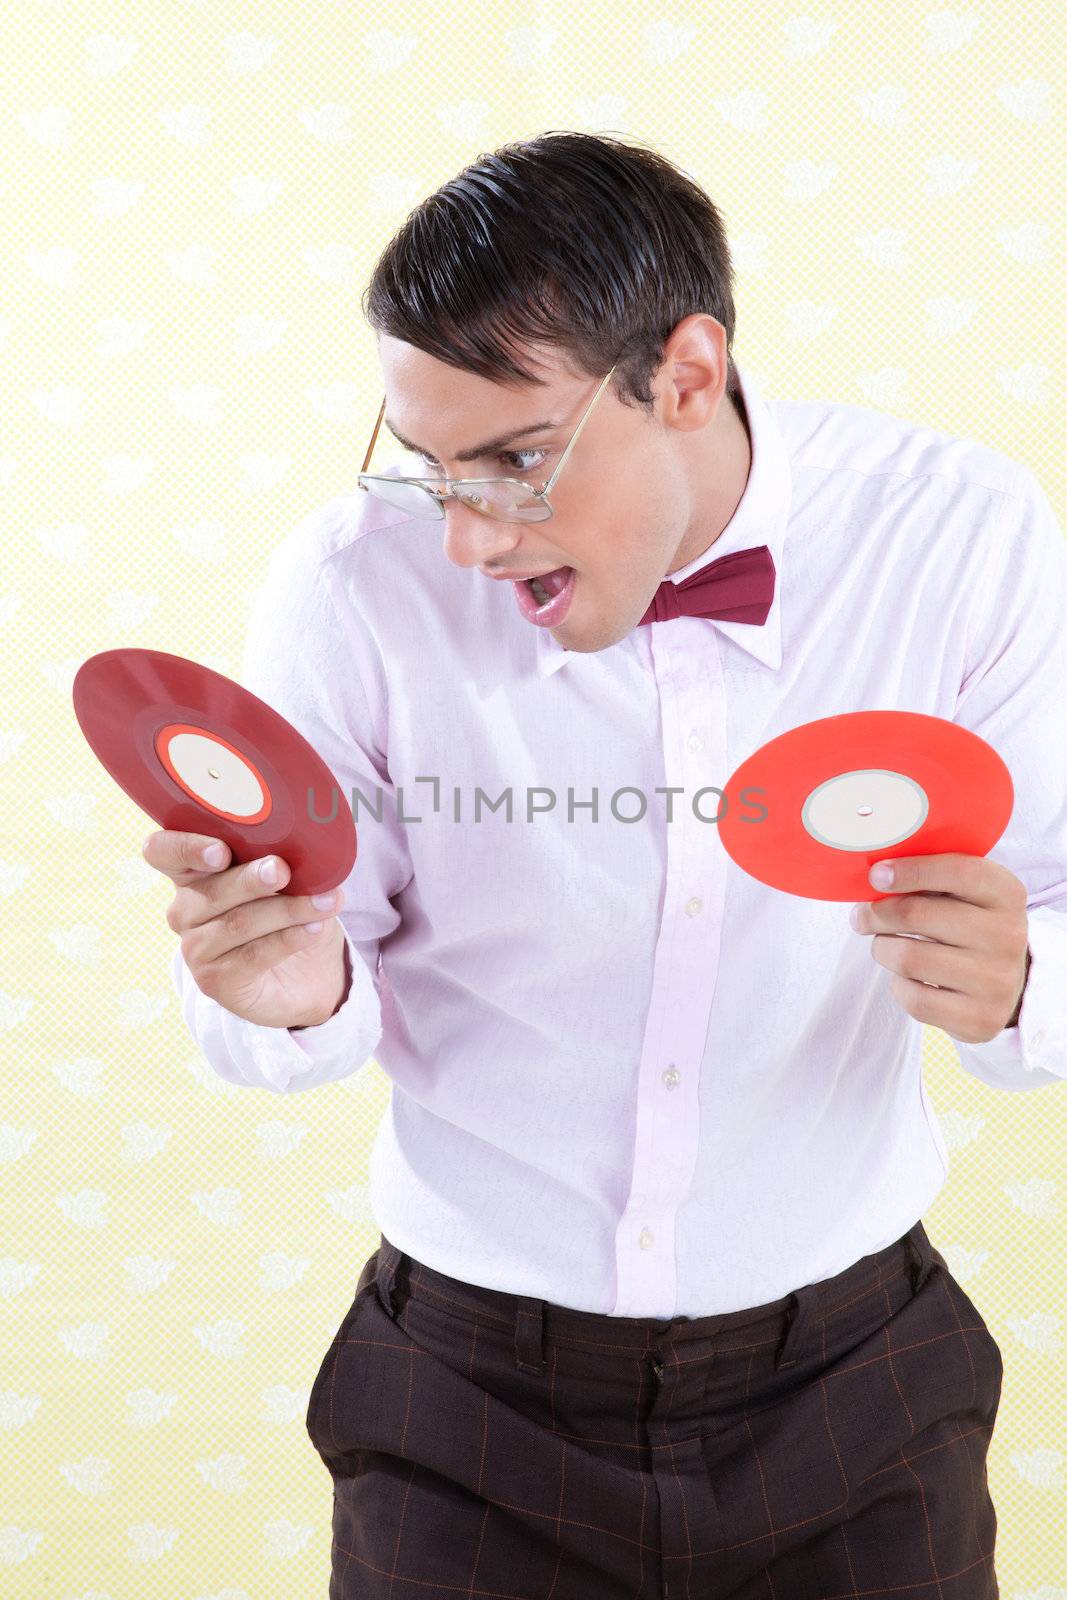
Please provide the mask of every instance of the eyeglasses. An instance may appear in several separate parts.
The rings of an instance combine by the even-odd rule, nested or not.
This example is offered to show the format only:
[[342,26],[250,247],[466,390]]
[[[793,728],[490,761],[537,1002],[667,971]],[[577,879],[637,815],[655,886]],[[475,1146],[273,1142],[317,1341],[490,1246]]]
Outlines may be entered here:
[[[366,472],[387,406],[384,398],[357,482],[358,487],[417,516],[445,517],[444,502],[451,495],[469,508],[489,518],[515,522],[546,520],[554,514],[547,496],[557,481],[564,465],[596,402],[617,366],[617,361],[598,386],[550,478],[538,489],[519,479],[508,477],[468,479],[427,478],[373,474]],[[429,485],[446,484],[444,491]]]

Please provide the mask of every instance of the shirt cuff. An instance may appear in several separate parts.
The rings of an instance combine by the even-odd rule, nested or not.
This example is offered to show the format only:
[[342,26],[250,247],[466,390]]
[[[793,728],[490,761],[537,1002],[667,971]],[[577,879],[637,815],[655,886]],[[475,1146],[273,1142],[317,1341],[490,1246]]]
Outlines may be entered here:
[[317,1061],[325,1060],[346,1040],[352,1027],[353,1013],[358,1007],[358,999],[365,986],[359,979],[369,976],[365,964],[359,956],[347,931],[342,923],[348,990],[344,1000],[336,1011],[322,1023],[295,1030],[291,1028],[285,1030],[289,1040],[309,1059]]
[[221,1029],[226,1045],[235,1060],[250,1059],[251,1071],[250,1081],[276,1092],[292,1092],[308,1089],[348,1075],[365,1064],[380,1035],[380,1008],[376,984],[342,924],[351,980],[347,996],[338,1011],[323,1022],[296,1032],[289,1028],[252,1024],[219,1007]]
[[953,1039],[959,1051],[978,1064],[1015,1070],[1024,1085],[1030,1073],[1042,1082],[1067,1078],[1067,910],[1036,906],[1028,912],[1029,943],[1031,964],[1017,1023],[984,1042],[969,1045]]

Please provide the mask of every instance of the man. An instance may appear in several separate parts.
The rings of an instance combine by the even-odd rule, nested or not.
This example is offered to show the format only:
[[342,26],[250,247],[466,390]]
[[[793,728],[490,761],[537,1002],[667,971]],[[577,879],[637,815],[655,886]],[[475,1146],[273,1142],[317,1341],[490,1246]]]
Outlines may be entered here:
[[[971,1075],[1008,1091],[1051,1085],[1067,1077],[1067,751],[1059,711],[1067,667],[1067,549],[1033,474],[996,451],[847,404],[766,401],[753,374],[731,367],[724,323],[698,312],[677,321],[655,374],[653,416],[640,414],[558,352],[531,348],[541,386],[496,382],[385,333],[379,341],[390,427],[424,459],[409,497],[394,466],[304,520],[276,550],[249,629],[243,680],[300,728],[356,803],[359,857],[320,932],[321,911],[243,866],[202,862],[190,837],[154,835],[145,853],[177,882],[175,977],[188,1023],[212,1067],[230,1081],[294,1093],[355,1072],[372,1053],[393,1082],[371,1160],[371,1202],[382,1236],[313,1384],[307,1427],[335,1483],[332,1599],[397,1595],[812,1597],[873,1590],[894,1600],[951,1578],[954,1595],[995,1597],[993,1509],[984,1471],[1004,1370],[995,1339],[920,1223],[947,1176],[946,1149],[921,1087],[921,1023],[945,1027]],[[979,732],[1009,764],[1017,795],[1011,823],[988,857],[930,856],[895,860],[896,882],[849,927],[847,907],[772,891],[733,866],[715,833],[716,786],[767,740],[814,718],[878,707],[927,712]],[[747,588],[701,616],[680,608],[684,580],[743,551]],[[545,485],[552,517],[502,520],[489,488],[456,488],[463,475]],[[530,573],[561,593],[549,627],[511,580]]]

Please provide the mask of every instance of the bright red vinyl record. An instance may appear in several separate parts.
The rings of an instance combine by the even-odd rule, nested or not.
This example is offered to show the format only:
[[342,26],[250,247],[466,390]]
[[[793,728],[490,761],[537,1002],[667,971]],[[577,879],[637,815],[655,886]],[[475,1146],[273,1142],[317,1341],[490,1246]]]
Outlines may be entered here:
[[725,787],[719,809],[719,836],[732,859],[756,880],[798,896],[831,901],[872,901],[885,897],[868,882],[869,868],[878,860],[949,852],[985,856],[1006,829],[1014,804],[1013,784],[1006,764],[984,739],[948,720],[919,713],[884,710],[842,714],[803,724],[766,743],[735,770]]
[[79,667],[73,682],[74,711],[93,753],[123,790],[162,827],[223,839],[238,864],[276,853],[290,866],[290,877],[282,893],[305,895],[329,891],[346,879],[357,856],[356,828],[348,800],[327,765],[303,736],[277,711],[236,682],[192,660],[150,649],[117,648],[91,656]]

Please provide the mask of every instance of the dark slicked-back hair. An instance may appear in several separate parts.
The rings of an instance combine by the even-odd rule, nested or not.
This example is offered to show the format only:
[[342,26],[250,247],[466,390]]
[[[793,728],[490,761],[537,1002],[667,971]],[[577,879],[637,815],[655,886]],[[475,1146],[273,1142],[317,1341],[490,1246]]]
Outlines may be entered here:
[[370,327],[412,345],[447,364],[508,386],[546,382],[523,364],[520,346],[553,348],[577,373],[600,378],[618,361],[611,385],[620,401],[654,410],[650,381],[664,359],[664,342],[684,316],[707,312],[726,329],[728,360],[727,394],[740,393],[731,351],[734,331],[733,270],[721,215],[703,190],[660,153],[606,134],[551,130],[526,141],[509,143],[479,158],[423,200],[408,216],[378,259],[361,303]]

